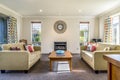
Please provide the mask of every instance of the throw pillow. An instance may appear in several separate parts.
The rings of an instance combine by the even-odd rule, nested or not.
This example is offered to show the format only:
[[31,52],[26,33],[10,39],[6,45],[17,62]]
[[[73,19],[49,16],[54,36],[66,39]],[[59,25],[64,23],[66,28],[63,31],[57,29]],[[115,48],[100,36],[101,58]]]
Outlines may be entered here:
[[20,48],[18,47],[10,47],[10,50],[20,50]]
[[16,50],[22,50],[18,47],[16,47]]
[[115,49],[116,50],[120,50],[120,46],[116,46]]
[[87,47],[87,51],[90,51],[92,45],[90,43]]
[[110,49],[110,47],[106,47],[105,46],[104,51],[109,51]]
[[91,46],[91,47],[90,51],[93,52],[96,50],[96,46]]
[[16,47],[10,47],[10,50],[16,50]]
[[34,52],[34,49],[32,45],[27,45],[26,48],[29,52]]

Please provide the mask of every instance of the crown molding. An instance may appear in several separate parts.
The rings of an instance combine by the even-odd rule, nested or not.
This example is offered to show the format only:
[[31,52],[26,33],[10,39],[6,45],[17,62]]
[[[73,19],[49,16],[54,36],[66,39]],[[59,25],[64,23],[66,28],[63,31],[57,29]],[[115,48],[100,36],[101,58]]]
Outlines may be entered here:
[[13,13],[21,17],[24,17],[15,11],[2,4],[0,4],[0,7],[4,9]]
[[74,19],[84,18],[82,19],[89,18],[87,19],[95,18],[95,16],[23,16],[23,18],[74,18],[72,19],[76,18]]
[[99,17],[106,16],[110,16],[120,12],[120,6],[118,4],[118,6],[111,8],[96,16]]

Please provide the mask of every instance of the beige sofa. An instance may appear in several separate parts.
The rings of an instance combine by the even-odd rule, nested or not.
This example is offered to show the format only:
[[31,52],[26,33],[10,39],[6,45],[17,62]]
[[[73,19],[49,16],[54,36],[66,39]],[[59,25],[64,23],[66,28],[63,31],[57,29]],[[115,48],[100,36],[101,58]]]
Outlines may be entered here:
[[[81,57],[93,70],[97,73],[99,72],[97,71],[106,70],[107,70],[107,62],[103,59],[103,55],[106,54],[120,54],[120,45],[115,45],[102,43],[98,43],[97,46],[97,50],[93,52],[87,51],[88,50],[82,50],[81,53]],[[111,50],[103,50],[107,47],[111,48],[109,49]],[[83,47],[81,48],[83,49]]]
[[[7,70],[24,70],[26,72],[40,59],[41,55],[40,49],[36,48],[38,49],[35,49],[35,51],[30,53],[30,52],[25,50],[23,45],[25,44],[23,43],[14,43],[12,44],[5,44],[1,47],[3,47],[3,49],[4,50],[0,51],[0,67],[1,73],[4,73],[6,69]],[[21,50],[16,51],[18,50],[13,51],[9,49],[11,48],[9,47],[14,47],[12,46],[16,47],[16,46],[20,48]]]

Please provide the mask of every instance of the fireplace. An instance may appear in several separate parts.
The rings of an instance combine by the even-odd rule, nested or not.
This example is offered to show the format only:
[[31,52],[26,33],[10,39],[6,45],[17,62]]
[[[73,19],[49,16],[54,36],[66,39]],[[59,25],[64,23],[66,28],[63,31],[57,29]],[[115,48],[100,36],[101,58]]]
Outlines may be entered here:
[[54,42],[54,48],[55,52],[57,50],[67,50],[67,42]]

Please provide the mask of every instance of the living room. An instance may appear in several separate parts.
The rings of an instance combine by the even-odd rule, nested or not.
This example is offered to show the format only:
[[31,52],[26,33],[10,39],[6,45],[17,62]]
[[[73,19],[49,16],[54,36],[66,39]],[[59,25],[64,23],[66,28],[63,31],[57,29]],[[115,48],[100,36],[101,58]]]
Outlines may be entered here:
[[[15,24],[12,23],[11,25],[15,25],[17,27],[12,31],[16,33],[14,33],[14,37],[10,35],[11,33],[9,29],[7,30],[6,34],[7,34],[5,42],[0,42],[0,45],[3,46],[4,44],[15,43],[15,46],[21,39],[27,40],[27,44],[33,44],[32,27],[34,23],[36,23],[40,24],[40,30],[41,30],[39,43],[40,44],[36,46],[41,48],[40,49],[37,55],[41,55],[40,56],[36,58],[35,62],[31,61],[30,65],[26,66],[26,70],[28,70],[27,74],[24,74],[24,72],[20,71],[25,69],[18,70],[13,68],[10,70],[9,68],[11,64],[8,61],[9,65],[5,65],[7,69],[6,69],[4,74],[0,73],[0,80],[5,79],[17,80],[20,80],[20,78],[23,80],[29,80],[27,79],[36,80],[43,80],[41,79],[48,80],[98,80],[107,80],[107,70],[105,66],[105,71],[100,70],[97,75],[95,72],[97,69],[90,63],[92,62],[87,62],[86,58],[84,58],[85,55],[80,55],[85,51],[82,51],[81,47],[87,43],[94,39],[100,39],[102,43],[108,44],[113,42],[108,40],[111,40],[105,39],[105,20],[109,18],[109,19],[113,19],[114,16],[119,16],[119,20],[120,18],[120,1],[118,0],[101,1],[93,0],[89,1],[89,0],[82,1],[84,0],[77,1],[77,0],[72,1],[66,0],[55,0],[51,1],[37,0],[21,0],[19,1],[15,0],[11,1],[7,0],[1,0],[0,3],[0,17],[4,17],[4,19],[5,19],[9,17],[15,18],[14,19]],[[59,71],[50,71],[49,68],[50,68],[49,61],[49,54],[53,51],[55,50],[55,42],[66,42],[66,48],[71,54],[73,58],[72,59],[72,71],[62,72],[64,73],[59,73]],[[85,41],[84,40],[85,44],[80,45],[80,25],[83,23],[88,24],[88,30],[87,37]],[[116,47],[119,43],[120,39],[118,39],[119,35],[115,35],[117,36],[114,41],[113,45]],[[17,51],[11,52],[10,50],[10,54],[14,53],[16,56],[15,52],[19,53],[22,53],[21,52]],[[105,48],[112,45],[111,43],[110,45],[106,46],[107,45],[102,45],[103,48]],[[22,63],[20,60],[20,63],[15,66],[20,66],[22,67]],[[8,60],[14,61],[13,56]],[[27,52],[22,52],[24,54],[24,53],[28,53],[29,55],[25,55],[27,56],[32,55]],[[56,63],[54,63],[52,67],[56,67]],[[3,72],[5,68],[0,67]],[[113,50],[113,53],[119,53],[119,51],[114,52]],[[4,53],[7,53],[3,50],[0,50]],[[84,57],[82,61],[80,57]],[[0,61],[0,65],[3,65],[2,61],[1,63]],[[60,24],[60,28],[59,29],[58,24]],[[3,32],[1,28],[0,32]],[[119,21],[119,26],[120,24],[120,19]],[[102,53],[106,53],[107,52],[102,52]],[[19,55],[20,56],[19,58],[23,57]],[[61,26],[62,24],[62,28],[61,30]],[[1,37],[1,41],[3,40]],[[26,65],[28,64],[24,64],[24,66]],[[119,34],[119,32],[116,33]],[[1,27],[1,22],[0,25]],[[118,27],[117,30],[119,29]],[[20,43],[19,46],[20,48]],[[27,59],[22,59],[25,60]],[[66,67],[68,66],[67,64]]]

